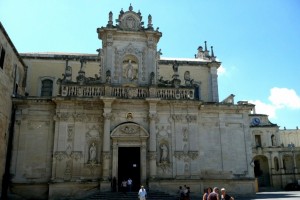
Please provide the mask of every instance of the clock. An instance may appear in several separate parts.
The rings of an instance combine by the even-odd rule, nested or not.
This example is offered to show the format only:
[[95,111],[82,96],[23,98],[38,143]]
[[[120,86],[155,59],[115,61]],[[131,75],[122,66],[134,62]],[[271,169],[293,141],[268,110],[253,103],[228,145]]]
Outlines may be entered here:
[[252,124],[255,125],[259,125],[260,123],[260,119],[256,117],[252,119]]

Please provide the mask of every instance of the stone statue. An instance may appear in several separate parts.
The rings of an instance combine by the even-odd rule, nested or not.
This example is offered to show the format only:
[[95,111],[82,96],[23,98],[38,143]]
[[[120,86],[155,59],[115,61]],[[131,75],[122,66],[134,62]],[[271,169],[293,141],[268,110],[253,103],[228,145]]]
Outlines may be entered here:
[[127,78],[132,80],[133,78],[133,67],[130,59],[129,62],[127,66]]
[[110,70],[107,70],[106,73],[106,83],[110,83],[111,81],[111,74]]
[[133,64],[131,60],[129,60],[127,65],[124,67],[123,76],[125,78],[131,81],[135,80],[136,78],[137,80],[137,70],[135,69]]
[[161,148],[161,162],[166,162],[168,157],[168,148],[166,144],[162,144],[160,148]]
[[179,65],[177,61],[175,61],[173,65],[173,70],[176,74],[178,71],[178,69]]
[[150,74],[150,85],[154,85],[155,83],[155,79],[154,81],[155,75],[154,71],[153,73],[152,71]]
[[96,162],[96,146],[94,142],[93,142],[89,150],[90,158],[90,162]]

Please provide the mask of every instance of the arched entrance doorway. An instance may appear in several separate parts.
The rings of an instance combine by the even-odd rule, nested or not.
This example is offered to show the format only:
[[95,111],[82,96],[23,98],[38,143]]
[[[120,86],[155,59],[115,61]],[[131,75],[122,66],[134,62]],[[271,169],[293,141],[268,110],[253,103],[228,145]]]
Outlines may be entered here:
[[266,156],[260,155],[254,157],[254,174],[256,179],[257,177],[258,182],[258,186],[261,187],[265,187],[270,186],[270,176],[268,160]]
[[118,186],[118,189],[124,179],[126,180],[130,177],[133,181],[133,191],[138,190],[141,184],[146,184],[146,180],[147,158],[146,160],[147,152],[147,140],[149,136],[148,132],[142,127],[138,124],[130,122],[124,123],[118,126],[113,130],[111,135],[113,148],[112,161],[112,177],[116,177]]

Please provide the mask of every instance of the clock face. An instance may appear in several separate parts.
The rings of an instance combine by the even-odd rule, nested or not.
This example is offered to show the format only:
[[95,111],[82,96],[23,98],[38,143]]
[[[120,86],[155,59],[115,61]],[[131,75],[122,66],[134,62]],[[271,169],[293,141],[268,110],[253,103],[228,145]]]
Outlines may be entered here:
[[254,126],[255,125],[259,125],[260,123],[260,119],[258,118],[253,118],[252,122]]

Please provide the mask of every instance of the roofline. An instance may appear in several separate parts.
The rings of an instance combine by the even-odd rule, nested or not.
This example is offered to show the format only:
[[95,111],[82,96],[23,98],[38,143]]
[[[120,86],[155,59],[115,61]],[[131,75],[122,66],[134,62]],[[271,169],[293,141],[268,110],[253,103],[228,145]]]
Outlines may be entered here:
[[26,67],[26,65],[21,57],[13,43],[10,38],[4,27],[0,21],[0,28],[4,35],[6,39],[12,48],[14,52],[17,56],[19,60],[24,67]]

